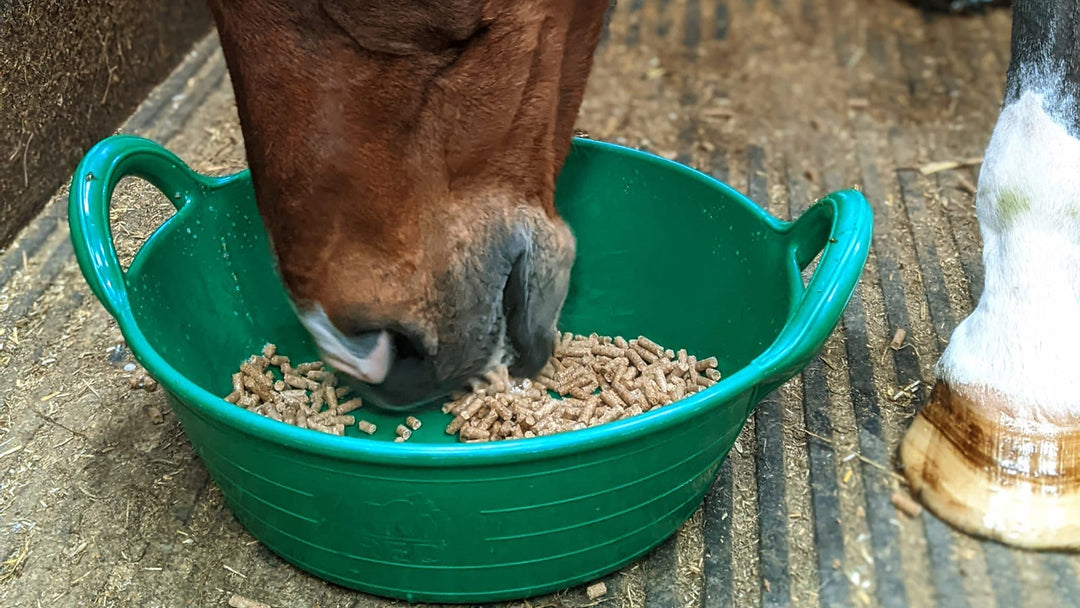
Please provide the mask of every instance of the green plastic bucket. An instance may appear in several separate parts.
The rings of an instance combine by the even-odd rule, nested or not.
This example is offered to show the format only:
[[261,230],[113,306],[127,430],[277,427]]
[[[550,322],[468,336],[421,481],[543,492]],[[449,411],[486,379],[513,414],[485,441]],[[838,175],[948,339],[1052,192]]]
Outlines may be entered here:
[[[822,198],[792,224],[774,219],[736,191],[699,172],[645,153],[589,140],[576,140],[557,184],[557,207],[577,236],[577,259],[559,328],[573,332],[650,337],[667,346],[719,358],[722,382],[666,408],[599,427],[539,438],[463,445],[442,432],[450,417],[437,409],[419,414],[424,426],[406,443],[391,442],[400,415],[360,410],[380,428],[374,436],[332,436],[269,420],[223,401],[238,363],[269,341],[297,360],[317,357],[313,343],[294,316],[275,268],[254,201],[249,172],[217,178],[198,175],[158,144],[132,136],[114,136],[97,143],[76,169],[70,195],[71,235],[80,268],[93,291],[116,321],[136,358],[160,382],[189,439],[240,522],[258,539],[289,562],[326,580],[375,594],[414,601],[475,602],[521,598],[577,585],[622,567],[669,537],[695,511],[756,402],[805,367],[837,324],[865,264],[872,227],[870,207],[858,191],[841,191]],[[108,220],[113,187],[126,175],[144,178],[161,190],[179,209],[146,242],[125,273],[117,260]],[[800,272],[820,253],[817,268],[805,287]]]

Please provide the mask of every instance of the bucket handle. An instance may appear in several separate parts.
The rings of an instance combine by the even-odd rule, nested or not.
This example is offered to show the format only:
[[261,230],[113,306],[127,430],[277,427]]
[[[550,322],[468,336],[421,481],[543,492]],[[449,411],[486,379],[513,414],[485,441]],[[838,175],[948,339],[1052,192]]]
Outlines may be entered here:
[[759,363],[766,371],[768,384],[780,384],[799,372],[821,348],[839,321],[860,279],[868,255],[873,227],[872,211],[864,196],[856,190],[842,190],[826,195],[785,228],[788,234],[791,260],[797,273],[809,265],[820,251],[821,257],[811,278],[795,302],[785,325],[771,346],[759,359]]
[[69,198],[69,223],[73,247],[79,266],[91,289],[109,313],[116,319],[122,330],[133,324],[125,276],[114,246],[109,217],[112,195],[117,184],[125,177],[132,176],[144,179],[165,194],[178,211],[189,202],[205,195],[214,185],[215,180],[196,174],[176,156],[157,143],[144,138],[128,135],[117,135],[102,139],[82,158],[73,175]]

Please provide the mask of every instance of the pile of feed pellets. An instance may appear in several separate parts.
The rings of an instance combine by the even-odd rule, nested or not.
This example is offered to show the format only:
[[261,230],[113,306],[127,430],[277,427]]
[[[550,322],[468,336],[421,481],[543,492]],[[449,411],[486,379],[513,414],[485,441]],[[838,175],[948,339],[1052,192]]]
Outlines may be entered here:
[[489,374],[469,392],[446,404],[443,411],[456,415],[445,431],[467,441],[488,441],[539,436],[591,427],[627,418],[670,404],[716,383],[720,378],[715,357],[699,361],[682,350],[675,352],[664,348],[644,336],[628,341],[620,337],[583,336],[566,333],[557,342],[554,354],[535,379],[514,381],[503,368]]
[[[444,431],[468,443],[534,437],[587,428],[635,416],[672,403],[715,384],[720,378],[716,357],[698,360],[684,350],[670,351],[643,336],[628,341],[621,337],[584,336],[567,333],[557,336],[553,356],[534,379],[512,379],[504,365],[473,382],[470,391],[453,395],[442,410],[455,416]],[[246,360],[232,377],[233,391],[224,399],[261,415],[304,428],[342,436],[349,425],[369,435],[376,431],[376,425],[355,415],[363,402],[358,398],[349,398],[349,388],[337,386],[337,377],[319,361],[293,365],[289,358],[278,353],[274,344],[267,344],[261,353]],[[395,442],[406,442],[422,422],[410,415],[395,428]]]
[[[345,427],[356,424],[356,418],[351,413],[362,405],[361,399],[342,400],[350,393],[348,387],[337,387],[337,376],[318,361],[298,364],[294,367],[289,357],[277,353],[276,344],[266,344],[260,354],[249,357],[232,376],[232,391],[224,400],[266,417],[300,427],[343,436]],[[271,368],[277,368],[278,374],[274,374]]]

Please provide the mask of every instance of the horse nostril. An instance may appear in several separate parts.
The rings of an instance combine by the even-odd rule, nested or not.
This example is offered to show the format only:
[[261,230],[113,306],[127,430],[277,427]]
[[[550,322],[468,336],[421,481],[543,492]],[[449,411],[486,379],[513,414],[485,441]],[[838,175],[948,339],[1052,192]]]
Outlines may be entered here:
[[390,334],[394,348],[395,358],[399,360],[404,359],[423,359],[427,358],[421,345],[416,338],[391,329]]

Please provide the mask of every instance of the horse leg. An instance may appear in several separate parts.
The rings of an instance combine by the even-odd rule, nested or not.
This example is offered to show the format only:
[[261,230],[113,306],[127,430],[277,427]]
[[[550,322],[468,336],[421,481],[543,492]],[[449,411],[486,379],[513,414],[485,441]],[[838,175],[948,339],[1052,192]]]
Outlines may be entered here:
[[1080,345],[1080,139],[1080,13],[1074,0],[1017,0],[1014,4],[1011,51],[1004,100],[979,177],[976,205],[984,250],[985,284],[978,307],[958,325],[937,365],[937,381],[927,406],[919,413],[902,442],[900,454],[906,476],[914,492],[936,515],[967,532],[1030,548],[1080,547],[1080,360],[1076,350]]

